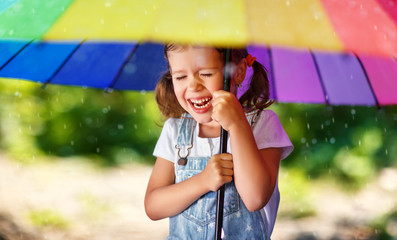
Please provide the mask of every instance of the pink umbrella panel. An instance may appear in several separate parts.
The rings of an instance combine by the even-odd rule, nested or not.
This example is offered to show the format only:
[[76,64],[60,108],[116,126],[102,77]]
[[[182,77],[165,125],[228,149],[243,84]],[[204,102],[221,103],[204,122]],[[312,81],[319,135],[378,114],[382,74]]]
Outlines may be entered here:
[[[153,90],[159,78],[168,68],[163,56],[163,45],[154,43],[140,43],[132,42],[124,43],[100,42],[90,41],[62,43],[56,42],[0,41],[0,77],[30,80],[46,84],[72,85],[105,89],[130,90]],[[302,50],[272,46],[268,47],[258,46],[249,46],[249,52],[267,68],[271,87],[271,97],[279,102],[292,103],[310,103],[314,104],[383,106],[397,104],[397,61],[392,57],[365,55],[349,53],[342,53]]]

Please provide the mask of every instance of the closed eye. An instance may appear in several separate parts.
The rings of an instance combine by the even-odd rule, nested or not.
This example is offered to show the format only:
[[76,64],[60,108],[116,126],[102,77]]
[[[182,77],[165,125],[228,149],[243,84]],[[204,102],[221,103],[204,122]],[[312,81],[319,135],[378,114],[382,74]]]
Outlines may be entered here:
[[184,76],[178,76],[174,78],[177,80],[182,80],[187,77],[183,75]]
[[206,77],[210,77],[214,74],[210,73],[206,73],[204,74],[200,74],[201,76]]

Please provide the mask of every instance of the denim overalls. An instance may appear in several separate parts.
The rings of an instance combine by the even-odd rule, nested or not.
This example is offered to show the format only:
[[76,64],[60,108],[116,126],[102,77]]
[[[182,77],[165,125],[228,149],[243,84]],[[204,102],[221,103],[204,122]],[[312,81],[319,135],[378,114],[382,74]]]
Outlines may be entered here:
[[[215,239],[215,233],[216,202],[217,198],[216,192],[211,191],[201,197],[181,213],[170,218],[170,222],[169,235],[167,239]],[[250,212],[245,206],[237,191],[234,182],[226,183],[224,204],[223,221],[224,239],[267,239],[267,232],[260,211]],[[196,121],[190,115],[186,114],[181,117],[178,128],[177,145],[176,147],[183,150],[185,157],[192,146]],[[183,181],[199,173],[205,168],[210,157],[204,157],[188,156],[187,164],[183,166],[175,164],[176,183]],[[246,118],[252,118],[252,113],[251,116]],[[251,122],[251,119],[247,119]]]

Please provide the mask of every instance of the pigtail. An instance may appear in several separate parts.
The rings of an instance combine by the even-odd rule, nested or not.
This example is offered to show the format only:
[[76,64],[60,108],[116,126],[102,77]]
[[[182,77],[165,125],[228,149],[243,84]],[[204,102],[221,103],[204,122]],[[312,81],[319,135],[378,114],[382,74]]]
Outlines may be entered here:
[[255,61],[252,66],[253,70],[253,74],[250,80],[250,85],[247,91],[241,96],[239,100],[244,109],[249,112],[255,110],[261,110],[267,108],[275,101],[271,100],[270,101],[269,82],[266,70],[264,66],[259,62]]
[[175,117],[176,118],[180,117],[185,111],[180,105],[174,93],[174,90],[172,81],[172,77],[169,71],[167,71],[160,79],[156,86],[155,91],[157,105],[158,105],[159,109],[163,115],[167,118]]

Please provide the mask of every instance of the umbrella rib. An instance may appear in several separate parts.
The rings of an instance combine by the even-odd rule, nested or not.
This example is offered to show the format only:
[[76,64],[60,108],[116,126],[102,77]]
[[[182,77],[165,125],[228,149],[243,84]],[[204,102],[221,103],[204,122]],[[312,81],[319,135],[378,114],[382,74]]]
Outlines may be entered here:
[[369,77],[365,68],[361,60],[358,55],[354,52],[354,54],[360,65],[360,67],[361,67],[364,74],[365,78],[366,79],[372,94],[374,98],[375,102],[377,108],[380,109],[380,105],[374,91],[370,81],[369,78]]
[[1,66],[0,65],[0,70],[1,70],[8,64],[20,53],[29,45],[35,40],[33,38],[31,41],[27,43],[19,50],[10,58]]
[[328,94],[325,88],[325,87],[321,73],[315,56],[312,50],[313,49],[309,49],[310,53],[312,57],[313,61],[316,71],[317,74],[319,79],[322,90],[325,97],[325,102],[327,106],[331,105],[329,103]]
[[267,49],[269,57],[269,68],[271,69],[269,69],[272,81],[273,98],[276,99],[277,99],[276,88],[276,83],[274,75],[272,59],[272,53],[270,48],[270,44],[269,46],[268,44]]
[[51,77],[50,77],[43,83],[42,88],[43,90],[51,81],[58,73],[66,63],[79,48],[86,40],[87,39],[85,39],[81,41],[76,47],[68,56],[59,66],[55,72],[53,73]]
[[136,51],[140,43],[137,43],[131,51],[122,65],[113,79],[105,90],[106,93],[112,92],[112,90],[123,70],[125,66],[129,61],[132,57]]

